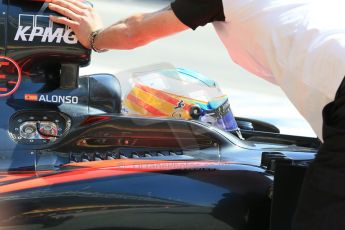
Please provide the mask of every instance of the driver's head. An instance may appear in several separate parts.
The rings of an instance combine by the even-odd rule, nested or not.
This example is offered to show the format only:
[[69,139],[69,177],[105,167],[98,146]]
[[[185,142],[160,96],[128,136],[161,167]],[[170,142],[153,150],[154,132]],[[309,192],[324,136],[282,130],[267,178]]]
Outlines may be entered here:
[[123,112],[133,115],[137,115],[151,117],[159,117],[190,120],[199,120],[213,125],[224,130],[229,131],[237,130],[238,126],[231,111],[230,105],[227,96],[223,94],[214,81],[196,72],[184,69],[160,69],[133,74],[127,92],[125,92],[123,104]]

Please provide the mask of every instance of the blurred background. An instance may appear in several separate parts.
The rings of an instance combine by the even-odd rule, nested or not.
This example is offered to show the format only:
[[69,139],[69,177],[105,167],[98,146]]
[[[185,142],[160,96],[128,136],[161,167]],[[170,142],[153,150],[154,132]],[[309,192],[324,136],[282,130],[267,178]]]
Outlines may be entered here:
[[[114,74],[129,69],[163,62],[167,62],[177,67],[185,67],[199,72],[217,81],[224,93],[229,96],[231,105],[235,116],[245,117],[263,120],[275,125],[280,129],[282,133],[303,136],[315,136],[314,132],[289,101],[278,87],[250,74],[232,62],[214,30],[212,24],[193,31],[191,30],[155,42],[144,47],[129,51],[113,51],[101,54],[93,54],[92,64],[81,72],[86,73],[106,72]],[[104,0],[91,0],[104,20],[105,25],[109,25],[134,13],[141,12],[150,12],[162,9],[168,5],[171,1],[167,0],[118,0],[114,1]]]

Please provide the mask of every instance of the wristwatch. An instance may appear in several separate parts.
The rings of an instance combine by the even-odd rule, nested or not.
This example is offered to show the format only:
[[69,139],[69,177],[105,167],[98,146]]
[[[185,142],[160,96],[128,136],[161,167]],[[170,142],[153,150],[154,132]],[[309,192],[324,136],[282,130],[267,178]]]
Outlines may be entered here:
[[95,41],[97,37],[101,31],[101,29],[100,29],[98,30],[97,30],[91,33],[89,37],[89,41],[91,49],[96,52],[98,53],[102,53],[108,51],[108,49],[99,49],[95,47]]

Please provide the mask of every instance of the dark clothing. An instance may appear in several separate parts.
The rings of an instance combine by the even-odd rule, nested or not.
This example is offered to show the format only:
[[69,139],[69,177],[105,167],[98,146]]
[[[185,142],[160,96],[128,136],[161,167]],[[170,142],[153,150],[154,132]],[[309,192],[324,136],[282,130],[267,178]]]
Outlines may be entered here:
[[181,22],[189,27],[194,30],[199,26],[203,26],[209,23],[216,21],[225,21],[225,17],[224,13],[222,0],[175,0],[171,5],[173,11],[177,17]]
[[326,106],[323,111],[323,133],[324,143],[321,147],[314,161],[308,170],[301,193],[298,207],[296,213],[292,229],[297,230],[338,230],[345,229],[345,81],[340,86],[334,101]]

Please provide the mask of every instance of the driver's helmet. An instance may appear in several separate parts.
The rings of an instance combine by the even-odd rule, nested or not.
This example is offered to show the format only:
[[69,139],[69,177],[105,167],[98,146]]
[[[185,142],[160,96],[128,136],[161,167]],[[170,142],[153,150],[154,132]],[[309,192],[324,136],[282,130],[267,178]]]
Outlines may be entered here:
[[231,110],[228,97],[224,95],[214,81],[196,72],[180,68],[164,68],[154,70],[132,73],[129,84],[130,85],[124,94],[122,112],[129,115],[137,115],[151,117],[174,118],[174,119],[197,120],[208,123],[218,128],[228,131],[234,131],[239,129]]

